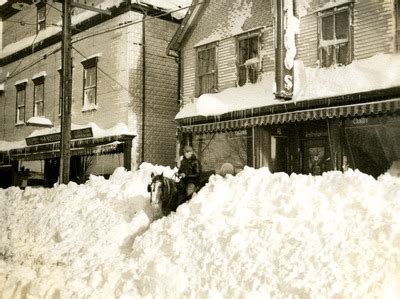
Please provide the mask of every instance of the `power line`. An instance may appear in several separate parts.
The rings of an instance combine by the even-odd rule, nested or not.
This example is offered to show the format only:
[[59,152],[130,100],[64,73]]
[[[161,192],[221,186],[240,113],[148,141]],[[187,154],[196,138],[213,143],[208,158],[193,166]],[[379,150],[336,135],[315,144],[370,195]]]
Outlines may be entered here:
[[[107,77],[111,80],[118,84],[121,87],[131,95],[133,96],[133,93],[128,89],[121,83],[112,77],[101,68],[98,65],[97,67],[99,71],[100,71]],[[87,59],[87,56],[80,51],[74,46],[71,47],[80,55],[85,59]]]
[[130,26],[150,20],[155,19],[157,19],[166,15],[176,12],[199,5],[205,3],[203,2],[199,2],[199,3],[191,5],[174,10],[162,13],[152,16],[135,21],[128,21],[120,24],[116,27],[107,29],[89,34],[85,36],[76,39],[71,42],[75,43],[83,40],[88,38],[103,34],[116,30],[126,27]]
[[[9,77],[12,77],[16,71],[22,63],[25,57],[23,57],[19,62],[18,64],[12,72],[10,73]],[[34,44],[38,36],[40,31],[37,31],[37,32],[31,44],[30,49],[31,47],[33,52],[34,49]],[[47,18],[47,17],[51,9],[51,7],[46,13],[46,20]]]

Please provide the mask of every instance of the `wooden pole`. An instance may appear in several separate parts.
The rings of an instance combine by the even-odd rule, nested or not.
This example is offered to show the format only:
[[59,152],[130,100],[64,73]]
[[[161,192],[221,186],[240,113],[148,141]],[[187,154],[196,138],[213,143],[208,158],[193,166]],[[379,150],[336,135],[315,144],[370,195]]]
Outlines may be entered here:
[[70,178],[70,151],[71,129],[72,82],[72,77],[71,70],[72,72],[71,49],[72,49],[71,42],[71,0],[65,0],[62,7],[63,15],[63,23],[62,28],[63,32],[62,45],[62,97],[61,124],[60,168],[60,183],[68,184]]

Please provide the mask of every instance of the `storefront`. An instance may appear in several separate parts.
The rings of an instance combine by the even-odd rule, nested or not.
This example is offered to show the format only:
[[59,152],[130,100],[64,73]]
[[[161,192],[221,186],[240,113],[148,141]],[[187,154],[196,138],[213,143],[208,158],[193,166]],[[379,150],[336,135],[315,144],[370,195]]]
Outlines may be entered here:
[[[60,162],[60,133],[54,133],[52,134],[41,135],[25,138],[27,147],[16,148],[1,152],[2,162],[0,166],[0,176],[6,178],[7,182],[3,184],[2,188],[14,185],[22,187],[31,186],[43,186],[50,187],[58,181]],[[103,168],[106,163],[110,164],[105,173],[97,173],[108,176],[117,166],[122,166],[129,170],[131,169],[132,141],[135,136],[126,134],[107,136],[93,136],[92,128],[85,128],[71,131],[71,145],[70,180],[79,183],[83,183],[93,171],[94,168]]]
[[330,104],[328,100],[321,100],[307,103],[308,107],[299,105],[295,107],[285,106],[287,110],[293,107],[292,111],[280,113],[272,113],[282,107],[265,107],[242,112],[242,116],[252,114],[256,116],[238,118],[238,112],[220,117],[220,121],[206,122],[207,118],[197,117],[179,120],[182,126],[180,128],[185,143],[192,143],[202,162],[203,170],[218,170],[223,163],[230,162],[238,172],[246,165],[257,167],[267,166],[274,172],[298,173],[318,175],[330,170],[345,170],[349,168],[356,169],[376,177],[385,172],[393,162],[400,159],[400,98],[395,98],[374,101],[326,107],[315,107],[324,104]]

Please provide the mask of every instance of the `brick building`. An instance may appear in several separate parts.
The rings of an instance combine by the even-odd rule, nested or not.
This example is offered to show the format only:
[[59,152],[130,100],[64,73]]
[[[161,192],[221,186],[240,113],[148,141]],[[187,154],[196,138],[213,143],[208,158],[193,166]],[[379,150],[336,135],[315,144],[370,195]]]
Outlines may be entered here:
[[[176,125],[173,119],[179,108],[176,101],[178,92],[178,64],[175,58],[166,55],[166,48],[180,21],[162,9],[148,5],[143,0],[141,6],[134,1],[119,0],[92,0],[94,6],[111,11],[111,15],[102,14],[74,7],[72,18],[72,54],[73,64],[72,107],[71,180],[82,181],[82,172],[105,175],[111,174],[116,167],[135,168],[144,161],[156,164],[171,165],[175,164]],[[1,91],[0,102],[0,170],[3,187],[12,184],[27,184],[24,173],[36,173],[49,186],[57,180],[58,174],[60,118],[61,80],[61,3],[54,1],[25,1],[12,5],[12,1],[4,1],[0,8],[1,20],[0,87]]]
[[[231,162],[238,171],[246,165],[257,167],[267,166],[273,171],[293,172],[318,175],[327,170],[344,170],[351,166],[376,177],[386,171],[395,161],[400,159],[400,77],[399,34],[400,2],[396,0],[373,1],[331,0],[284,1],[276,0],[229,0],[196,1],[183,21],[183,25],[175,34],[168,48],[170,52],[181,55],[182,71],[181,109],[176,118],[179,123],[183,143],[189,143],[194,146],[205,170],[217,170],[225,162]],[[290,35],[285,35],[286,49],[276,49],[279,40],[276,8],[279,2],[284,6],[284,29],[286,33],[293,29],[295,57],[291,66],[289,57]],[[286,51],[285,62],[294,73],[293,77],[275,79],[275,70],[281,71],[277,62],[281,51]],[[275,87],[280,79],[286,87],[294,84],[291,97],[281,100]]]

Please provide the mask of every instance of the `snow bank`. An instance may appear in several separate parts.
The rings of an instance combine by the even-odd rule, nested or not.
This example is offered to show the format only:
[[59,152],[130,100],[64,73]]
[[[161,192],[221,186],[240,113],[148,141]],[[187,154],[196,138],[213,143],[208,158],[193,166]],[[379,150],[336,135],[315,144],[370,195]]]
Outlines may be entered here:
[[256,170],[248,167],[236,176],[212,176],[208,184],[189,202],[179,207],[177,212],[152,222],[154,216],[145,190],[152,170],[171,175],[173,170],[145,164],[139,171],[131,173],[118,169],[108,181],[100,177],[93,177],[84,185],[73,184],[57,186],[52,189],[0,189],[0,287],[3,297],[49,297],[53,296],[87,298],[303,298],[335,297],[352,298],[400,298],[400,218],[400,178],[385,174],[376,180],[370,176],[351,170],[345,173],[330,172],[318,177],[283,173],[271,174],[267,168]]

